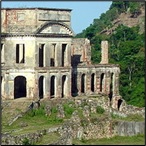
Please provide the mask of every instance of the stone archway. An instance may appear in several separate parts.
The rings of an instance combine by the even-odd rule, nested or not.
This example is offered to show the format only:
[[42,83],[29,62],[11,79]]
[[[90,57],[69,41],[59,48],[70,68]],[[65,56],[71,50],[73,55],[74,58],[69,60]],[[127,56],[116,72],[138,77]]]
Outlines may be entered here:
[[21,98],[22,97],[26,97],[26,82],[27,84],[26,79],[24,76],[17,76],[16,78],[15,76],[14,83],[14,99]]

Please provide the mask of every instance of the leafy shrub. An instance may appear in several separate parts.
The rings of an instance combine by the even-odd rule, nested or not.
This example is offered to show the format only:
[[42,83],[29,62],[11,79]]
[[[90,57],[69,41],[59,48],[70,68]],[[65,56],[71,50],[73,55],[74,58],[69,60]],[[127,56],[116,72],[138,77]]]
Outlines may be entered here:
[[22,140],[22,145],[31,145],[31,142],[30,144],[29,139],[25,137],[23,141]]
[[103,114],[105,111],[101,106],[97,106],[96,108],[96,112],[99,114]]
[[74,107],[69,106],[69,104],[64,104],[63,107],[64,107],[65,117],[69,118],[71,116],[75,109]]

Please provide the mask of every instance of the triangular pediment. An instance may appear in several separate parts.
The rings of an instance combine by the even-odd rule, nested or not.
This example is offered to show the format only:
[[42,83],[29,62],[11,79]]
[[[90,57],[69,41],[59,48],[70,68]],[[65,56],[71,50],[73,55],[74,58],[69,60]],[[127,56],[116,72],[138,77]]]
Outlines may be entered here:
[[59,23],[49,23],[45,25],[39,29],[37,33],[42,34],[55,34],[58,35],[56,34],[61,35],[66,35],[73,36],[74,35],[71,29],[64,25]]

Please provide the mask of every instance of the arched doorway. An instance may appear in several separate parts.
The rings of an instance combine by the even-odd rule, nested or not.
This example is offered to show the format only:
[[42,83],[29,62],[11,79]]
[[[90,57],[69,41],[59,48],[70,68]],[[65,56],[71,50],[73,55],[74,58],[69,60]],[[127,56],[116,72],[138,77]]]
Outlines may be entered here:
[[71,84],[72,82],[71,88],[72,86],[72,95],[73,97],[77,96],[78,89],[77,86],[77,73],[73,73],[72,76],[72,81]]
[[52,76],[51,78],[51,82],[50,86],[51,84],[50,89],[50,94],[51,98],[54,98],[55,96],[55,76]]
[[118,102],[118,109],[119,111],[121,105],[123,101],[123,100],[119,99]]
[[94,88],[95,84],[94,86],[95,80],[95,74],[93,72],[91,75],[91,91],[94,92],[95,90]]
[[100,92],[103,92],[104,78],[104,73],[102,73],[100,79]]
[[63,75],[62,78],[62,97],[68,96],[67,95],[67,79],[66,75]]
[[44,89],[45,87],[44,76],[40,76],[39,81],[39,97],[41,100],[44,96]]
[[111,79],[110,84],[110,89],[109,94],[110,102],[112,100],[113,92],[113,73],[111,73],[111,77],[110,81]]
[[81,79],[81,93],[85,93],[85,74],[82,74]]
[[26,78],[23,76],[17,76],[16,78],[15,76],[14,83],[14,99],[22,97],[26,97]]

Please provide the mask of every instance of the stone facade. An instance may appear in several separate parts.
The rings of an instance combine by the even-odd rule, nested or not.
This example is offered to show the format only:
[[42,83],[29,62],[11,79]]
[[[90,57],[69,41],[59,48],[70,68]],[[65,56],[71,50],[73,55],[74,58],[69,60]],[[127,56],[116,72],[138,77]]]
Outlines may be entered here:
[[58,98],[66,98],[84,95],[103,94],[108,95],[110,100],[113,104],[113,108],[117,108],[118,100],[122,98],[119,95],[119,79],[120,69],[118,65],[113,64],[109,64],[108,57],[108,42],[106,41],[101,42],[102,54],[101,63],[96,65],[91,64],[91,48],[90,41],[85,38],[73,38],[74,34],[73,30],[71,28],[71,9],[60,9],[38,8],[1,8],[2,16],[2,23],[1,46],[1,68],[2,70],[1,79],[2,99],[14,99],[24,97],[29,99]]

